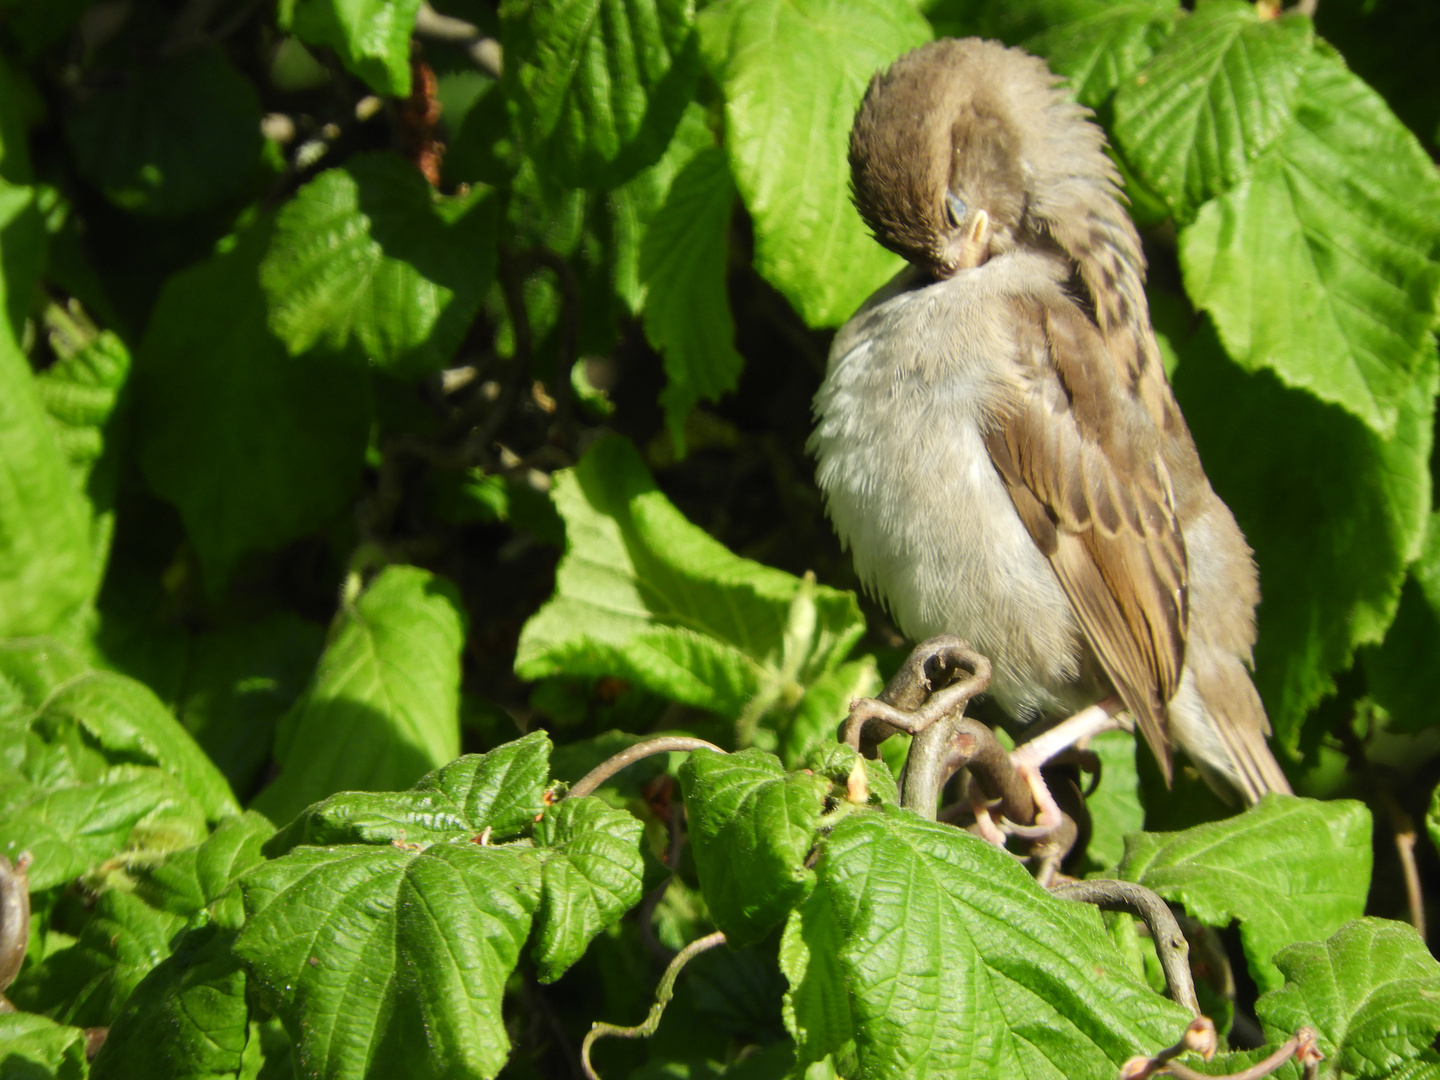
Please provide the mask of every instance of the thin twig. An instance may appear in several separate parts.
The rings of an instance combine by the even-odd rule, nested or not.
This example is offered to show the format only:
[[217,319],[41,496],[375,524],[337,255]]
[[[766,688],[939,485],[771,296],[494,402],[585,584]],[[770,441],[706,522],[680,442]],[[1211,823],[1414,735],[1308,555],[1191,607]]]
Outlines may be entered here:
[[666,1007],[673,996],[675,982],[684,966],[696,956],[725,942],[726,938],[723,932],[717,931],[691,943],[677,954],[666,969],[657,988],[655,1001],[645,1021],[633,1027],[625,1027],[599,1022],[593,1024],[582,1045],[581,1062],[587,1080],[599,1080],[590,1062],[590,1049],[598,1038],[613,1037],[632,1039],[650,1037],[657,1029]]
[[[1273,1053],[1248,1068],[1236,1073],[1217,1076],[1199,1072],[1177,1061],[1168,1059],[1161,1060],[1161,1054],[1151,1059],[1133,1058],[1120,1071],[1121,1080],[1146,1080],[1154,1076],[1170,1076],[1182,1080],[1259,1080],[1273,1073],[1292,1058],[1301,1061],[1303,1080],[1315,1080],[1319,1062],[1325,1060],[1318,1050],[1316,1030],[1303,1026]],[[1165,1054],[1177,1048],[1170,1048]]]
[[662,736],[638,743],[611,757],[590,771],[566,793],[565,798],[576,798],[590,795],[611,777],[628,766],[648,756],[673,751],[691,751],[702,748],[725,753],[721,748],[703,739],[681,736]]
[[1151,1057],[1134,1057],[1127,1061],[1120,1071],[1120,1080],[1145,1080],[1173,1068],[1174,1059],[1187,1052],[1198,1052],[1206,1062],[1212,1059],[1218,1046],[1218,1038],[1214,1024],[1209,1018],[1197,1015],[1186,1028],[1177,1043],[1160,1051]]
[[1201,1015],[1189,963],[1189,946],[1172,911],[1158,894],[1136,883],[1109,879],[1094,879],[1067,883],[1051,888],[1052,895],[1094,905],[1104,910],[1126,912],[1142,920],[1149,929],[1166,979],[1169,996],[1197,1017]]

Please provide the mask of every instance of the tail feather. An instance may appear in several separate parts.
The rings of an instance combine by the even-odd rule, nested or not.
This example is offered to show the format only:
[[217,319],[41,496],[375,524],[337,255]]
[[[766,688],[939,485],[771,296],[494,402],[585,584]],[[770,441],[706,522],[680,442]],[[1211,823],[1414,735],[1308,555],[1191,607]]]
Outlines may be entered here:
[[1186,671],[1179,691],[1168,705],[1172,734],[1179,747],[1194,761],[1209,784],[1221,794],[1239,793],[1249,806],[1257,802],[1268,792],[1292,793],[1288,781],[1265,740],[1271,730],[1264,708],[1246,669],[1238,658],[1192,639],[1187,650]]

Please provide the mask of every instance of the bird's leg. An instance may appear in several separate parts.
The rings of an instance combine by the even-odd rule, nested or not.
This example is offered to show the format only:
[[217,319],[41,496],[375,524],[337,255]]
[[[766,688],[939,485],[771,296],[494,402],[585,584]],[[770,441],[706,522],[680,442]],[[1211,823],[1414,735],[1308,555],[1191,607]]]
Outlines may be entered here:
[[1037,770],[1057,756],[1099,734],[1112,730],[1129,729],[1127,721],[1120,718],[1126,707],[1117,697],[1110,697],[1073,715],[1016,748],[1011,755],[1012,763],[1018,768],[1029,767]]

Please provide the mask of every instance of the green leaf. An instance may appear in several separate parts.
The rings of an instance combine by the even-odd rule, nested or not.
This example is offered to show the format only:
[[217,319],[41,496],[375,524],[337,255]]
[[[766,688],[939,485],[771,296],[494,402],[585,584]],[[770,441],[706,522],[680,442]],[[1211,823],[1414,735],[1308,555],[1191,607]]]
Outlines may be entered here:
[[1381,98],[1323,49],[1315,53],[1303,71],[1293,124],[1237,186],[1204,206],[1179,239],[1186,289],[1196,305],[1210,312],[1228,353],[1246,370],[1271,369],[1287,384],[1348,410],[1379,435],[1389,437],[1399,429],[1409,393],[1434,353],[1433,333],[1440,285],[1440,183],[1429,157]]
[[540,982],[554,982],[581,957],[595,935],[613,925],[641,900],[644,865],[641,853],[642,823],[628,812],[611,808],[598,798],[567,799],[549,810],[536,828],[535,843],[551,850],[543,868],[540,904],[536,917],[537,929],[531,954],[539,970]]
[[843,1066],[852,1040],[860,1076],[1111,1077],[1127,1058],[1173,1042],[1189,1016],[1136,979],[1110,941],[1096,908],[1051,897],[1008,854],[961,830],[921,820],[909,811],[886,807],[879,812],[857,811],[840,820],[823,846],[815,891],[787,930],[782,960],[792,980],[790,1006],[802,1065],[834,1053]]
[[155,908],[189,920],[206,911],[210,920],[227,929],[237,929],[243,923],[243,911],[234,882],[242,873],[263,861],[262,847],[276,830],[260,813],[249,811],[243,815],[226,820],[200,845],[170,854],[157,866],[136,868],[135,894]]
[[551,182],[566,187],[608,188],[618,185],[661,158],[698,83],[700,64],[694,26],[694,0],[514,0],[502,6],[506,96],[514,103],[521,140],[542,174]]
[[170,1080],[217,1080],[221,1077],[240,1076],[249,1035],[249,1011],[245,998],[246,976],[239,960],[232,952],[234,934],[210,925],[184,934],[175,953],[157,965],[134,990],[111,1028],[91,1071],[94,1080],[142,1080],[159,1076]]
[[544,798],[551,745],[544,731],[537,731],[482,755],[465,755],[422,779],[409,791],[398,794],[362,792],[343,792],[311,807],[266,845],[267,854],[277,856],[299,845],[402,842],[419,843],[476,839],[487,826],[496,841],[513,838],[528,830],[544,809]]
[[726,143],[736,183],[755,224],[755,265],[813,327],[837,325],[902,265],[899,259],[871,241],[849,198],[848,133],[870,75],[931,37],[929,25],[907,0],[717,0],[699,16],[703,52],[711,72],[724,91]]
[[503,990],[527,937],[540,888],[541,860],[533,849],[519,846],[483,847],[466,841],[413,851],[396,846],[301,847],[251,872],[242,881],[249,918],[235,945],[265,1006],[281,1018],[296,1047],[297,1073],[319,1078],[494,1076],[506,1061],[510,1045],[500,1011]]
[[408,96],[411,92],[410,39],[421,0],[280,0],[277,23],[305,42],[332,47],[347,68],[366,82],[376,93],[400,97]]
[[304,691],[324,646],[324,628],[287,612],[278,612],[259,621],[197,635],[191,640],[188,659],[176,706],[177,717],[214,762],[221,767],[234,790],[248,797],[270,759],[277,721]]
[[850,703],[859,698],[874,696],[883,688],[873,656],[867,655],[858,660],[846,662],[817,678],[806,688],[804,696],[781,732],[779,755],[789,768],[797,767],[813,755],[825,753],[839,746],[836,740],[840,725],[848,717]]
[[727,296],[728,234],[734,190],[722,150],[708,147],[695,155],[674,180],[663,205],[651,220],[641,243],[640,276],[647,292],[643,316],[646,338],[663,355],[668,382],[659,399],[678,455],[685,455],[684,419],[700,400],[716,401],[735,387],[744,362],[734,344],[735,328]]
[[339,612],[310,689],[282,721],[275,754],[282,767],[279,778],[262,792],[254,805],[274,820],[286,821],[310,803],[341,790],[400,790],[459,754],[459,656],[465,636],[465,615],[455,588],[442,578],[415,567],[391,566],[380,573],[359,597]]
[[1124,836],[1143,831],[1146,813],[1139,800],[1138,777],[1135,756],[1136,746],[1133,734],[1122,732],[1109,732],[1092,740],[1088,748],[1098,756],[1101,767],[1099,787],[1085,799],[1086,809],[1091,819],[1091,834],[1087,849],[1088,864],[1098,871],[1116,866],[1124,853]]
[[1320,1051],[1326,1056],[1319,1075],[1325,1078],[1348,1076],[1385,1077],[1430,1051],[1440,1029],[1440,966],[1411,926],[1374,918],[1364,918],[1347,924],[1326,941],[1298,943],[1280,952],[1274,960],[1286,978],[1284,987],[1261,996],[1255,1008],[1271,1042],[1282,1042],[1302,1026],[1312,1026],[1319,1034]]
[[27,849],[35,858],[29,877],[32,891],[41,891],[75,878],[122,850],[161,851],[189,846],[205,835],[204,814],[173,778],[158,769],[123,765],[112,770],[99,782],[78,784],[48,791],[33,785],[26,787],[12,784],[0,799],[0,853],[13,858]]
[[1434,704],[1440,694],[1440,515],[1431,514],[1424,547],[1417,561],[1411,565],[1394,619],[1379,646],[1361,651],[1367,689],[1373,699],[1384,709],[1394,730],[1417,732],[1440,723]]
[[[235,814],[240,810],[223,775],[149,689],[135,680],[106,671],[83,671],[50,689],[34,723],[39,727],[51,728],[71,723],[83,729],[115,760],[152,763],[177,778],[211,821]],[[0,651],[0,671],[16,662],[14,649]]]
[[140,464],[152,488],[179,508],[212,590],[222,586],[243,554],[280,546],[327,523],[346,505],[358,482],[370,425],[371,403],[367,375],[353,366],[312,356],[294,359],[266,326],[266,302],[259,286],[259,263],[267,246],[266,225],[242,235],[235,249],[171,277],[162,291],[137,358],[136,421]]
[[729,756],[702,749],[693,752],[680,770],[697,873],[712,917],[734,946],[760,940],[768,930],[782,921],[813,883],[815,873],[805,867],[831,782],[823,777],[797,773],[789,774],[774,756],[753,748]]
[[259,274],[268,299],[270,327],[295,355],[321,344],[338,353],[352,346],[369,361],[403,378],[414,378],[447,366],[475,316],[495,271],[498,199],[491,190],[477,187],[465,196],[437,197],[414,165],[389,152],[354,156],[341,168],[328,170],[304,186],[278,213],[274,235]]
[[113,1023],[131,994],[148,973],[171,954],[171,942],[186,924],[184,918],[153,908],[133,894],[112,887],[100,895],[75,944],[51,954],[14,986],[16,1001],[22,1007],[45,1012],[59,1020],[82,1027],[106,1027]]
[[1173,30],[1180,7],[1177,0],[1042,0],[1028,5],[1016,4],[1012,8],[1034,8],[1046,29],[1024,41],[1026,50],[1046,58],[1054,72],[1068,79],[1077,101],[1094,109],[1102,104],[1118,86],[1146,64]]
[[209,47],[139,64],[93,88],[65,119],[65,133],[78,170],[115,204],[131,212],[176,218],[202,210],[241,191],[258,165],[262,145],[260,103],[251,82],[237,71],[219,47]]
[[641,267],[645,239],[651,223],[664,205],[676,177],[697,154],[716,145],[705,108],[692,101],[682,116],[673,138],[660,160],[625,183],[608,191],[606,199],[610,228],[615,293],[632,315],[640,315],[645,305],[646,286]]
[[1268,371],[1246,376],[1226,359],[1209,325],[1204,321],[1190,341],[1175,339],[1181,357],[1173,382],[1214,488],[1231,508],[1257,556],[1263,602],[1259,609],[1255,680],[1280,743],[1295,748],[1309,710],[1334,689],[1332,673],[1349,668],[1357,645],[1381,641],[1394,616],[1406,566],[1420,553],[1428,517],[1436,371],[1433,358],[1408,392],[1392,439],[1381,438],[1351,415],[1284,386]]
[[61,451],[68,460],[76,488],[87,498],[91,510],[92,562],[96,583],[102,578],[114,526],[114,505],[121,464],[123,410],[119,406],[131,368],[130,352],[116,334],[104,331],[37,375],[36,386],[54,427]]
[[239,812],[232,795],[213,763],[199,749],[150,690],[135,680],[106,671],[92,670],[82,654],[53,639],[33,638],[0,642],[0,673],[26,706],[24,722],[50,743],[69,739],[71,729],[83,731],[85,744],[99,750],[104,760],[114,764],[144,763],[158,766],[178,779],[211,818],[217,819]]
[[1174,32],[1145,67],[1125,80],[1115,96],[1114,135],[1129,162],[1183,223],[1189,220],[1202,203],[1250,176],[1254,161],[1292,125],[1303,70],[1313,47],[1313,26],[1308,18],[1296,16],[1261,21],[1253,5],[1236,0],[1209,0],[1175,25]]
[[653,692],[751,724],[770,709],[795,707],[808,684],[838,665],[864,628],[853,595],[822,587],[736,556],[685,519],[654,485],[633,447],[622,439],[600,439],[574,469],[557,473],[552,496],[567,525],[567,552],[558,569],[556,594],[523,628],[517,654],[516,672],[530,680],[559,675],[619,675]]
[[71,482],[64,457],[44,408],[29,366],[18,344],[20,321],[27,311],[43,251],[44,232],[31,189],[0,183],[0,315],[0,378],[0,638],[47,633],[62,623],[89,598],[94,583],[87,508]]
[[21,1012],[0,1012],[0,1075],[25,1080],[83,1080],[88,1074],[85,1053],[86,1036],[80,1029],[60,1025],[45,1017]]
[[847,788],[857,763],[863,768],[869,793],[869,802],[899,805],[900,800],[896,779],[883,758],[873,760],[865,759],[848,744],[832,741],[815,749],[807,764],[810,770],[842,788]]
[[1169,900],[1184,904],[1190,917],[1219,928],[1237,918],[1251,973],[1262,990],[1278,988],[1283,980],[1271,957],[1291,942],[1326,935],[1363,913],[1371,870],[1371,816],[1363,804],[1351,801],[1319,802],[1271,793],[1255,806],[1234,817],[1173,833],[1144,833],[1130,836],[1116,876],[1145,885]]

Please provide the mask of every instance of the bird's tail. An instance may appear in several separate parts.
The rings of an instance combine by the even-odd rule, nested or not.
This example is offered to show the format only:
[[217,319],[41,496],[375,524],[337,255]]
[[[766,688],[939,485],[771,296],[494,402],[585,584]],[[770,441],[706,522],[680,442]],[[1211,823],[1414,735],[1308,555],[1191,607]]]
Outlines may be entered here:
[[1173,738],[1200,770],[1209,785],[1224,797],[1238,792],[1250,806],[1269,792],[1291,793],[1290,785],[1269,747],[1266,736],[1272,731],[1261,700],[1241,659],[1193,638],[1187,644],[1186,670],[1180,688],[1167,707]]

